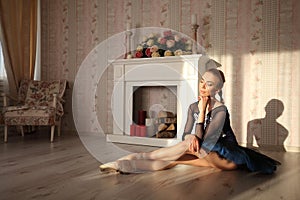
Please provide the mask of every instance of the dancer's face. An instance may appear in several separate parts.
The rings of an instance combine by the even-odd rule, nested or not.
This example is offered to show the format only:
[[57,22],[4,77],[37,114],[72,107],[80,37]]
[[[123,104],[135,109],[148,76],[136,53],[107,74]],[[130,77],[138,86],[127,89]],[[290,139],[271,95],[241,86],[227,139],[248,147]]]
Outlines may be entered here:
[[201,79],[199,83],[199,95],[205,97],[203,96],[214,97],[215,95],[221,88],[218,88],[219,82],[220,82],[219,78],[212,73],[210,72],[205,72]]

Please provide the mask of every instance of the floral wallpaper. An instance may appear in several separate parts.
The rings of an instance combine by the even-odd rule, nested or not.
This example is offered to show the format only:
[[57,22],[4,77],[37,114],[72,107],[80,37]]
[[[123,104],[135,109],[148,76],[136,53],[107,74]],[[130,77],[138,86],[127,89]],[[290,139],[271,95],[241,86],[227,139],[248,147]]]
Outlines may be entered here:
[[[209,56],[221,63],[227,79],[224,90],[225,100],[231,114],[232,124],[239,141],[244,144],[247,142],[247,125],[251,120],[264,118],[266,114],[266,105],[272,99],[280,100],[285,108],[277,120],[288,132],[288,136],[283,143],[289,151],[300,150],[300,127],[299,123],[300,111],[300,103],[297,99],[300,95],[299,81],[300,77],[299,67],[300,63],[300,2],[296,0],[250,0],[246,1],[234,0],[156,0],[150,1],[132,0],[43,0],[41,3],[42,23],[42,79],[50,80],[60,78],[69,80],[69,87],[67,94],[66,113],[63,120],[63,130],[75,130],[72,115],[72,88],[78,69],[85,58],[95,46],[109,37],[126,30],[126,23],[130,22],[132,27],[164,27],[192,36],[191,27],[191,15],[196,13],[199,26],[197,34],[198,41],[205,49]],[[105,132],[112,133],[111,98],[113,87],[112,78],[113,74],[112,67],[108,67],[101,79],[95,96],[97,104],[92,106],[98,111],[98,119]],[[125,43],[119,45],[124,47]]]

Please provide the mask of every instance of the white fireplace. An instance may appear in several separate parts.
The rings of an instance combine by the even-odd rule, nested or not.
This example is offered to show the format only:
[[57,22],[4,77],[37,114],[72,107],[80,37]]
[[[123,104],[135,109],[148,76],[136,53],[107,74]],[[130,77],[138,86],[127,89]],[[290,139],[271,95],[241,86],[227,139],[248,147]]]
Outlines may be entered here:
[[[197,100],[198,92],[198,80],[204,69],[202,57],[201,55],[198,54],[194,55],[178,56],[151,58],[129,59],[120,59],[113,62],[114,72],[114,88],[112,97],[113,129],[113,134],[107,134],[107,141],[120,143],[137,144],[141,145],[160,146],[164,147],[176,144],[181,140],[187,116],[187,109],[190,104]],[[175,138],[162,138],[144,137],[130,136],[130,125],[133,124],[133,93],[136,88],[144,87],[149,86],[153,87],[158,86],[163,86],[167,88],[172,88],[176,92],[177,100],[176,105],[177,127],[177,134]]]

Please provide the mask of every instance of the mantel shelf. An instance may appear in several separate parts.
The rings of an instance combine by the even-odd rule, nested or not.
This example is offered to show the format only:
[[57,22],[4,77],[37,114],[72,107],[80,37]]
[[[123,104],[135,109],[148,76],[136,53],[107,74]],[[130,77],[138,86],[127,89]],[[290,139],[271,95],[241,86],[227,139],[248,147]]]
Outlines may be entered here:
[[175,62],[189,60],[200,59],[201,56],[206,62],[208,58],[207,57],[202,55],[203,54],[192,54],[190,55],[173,56],[159,57],[143,58],[139,58],[123,59],[111,60],[110,63],[118,64],[120,63],[124,64],[124,63],[128,64],[133,63],[135,64],[140,63],[153,63],[164,62],[162,63],[169,62]]

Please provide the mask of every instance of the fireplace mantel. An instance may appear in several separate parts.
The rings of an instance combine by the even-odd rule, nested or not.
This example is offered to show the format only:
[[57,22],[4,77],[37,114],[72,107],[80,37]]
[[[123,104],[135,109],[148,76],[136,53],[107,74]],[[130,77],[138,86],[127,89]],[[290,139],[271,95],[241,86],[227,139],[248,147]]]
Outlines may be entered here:
[[[113,128],[113,134],[107,134],[107,141],[112,142],[132,144],[156,146],[164,147],[173,145],[181,141],[182,136],[187,116],[187,109],[190,104],[197,100],[198,92],[198,85],[199,75],[202,74],[205,69],[201,54],[197,54],[193,55],[177,56],[150,58],[128,59],[120,59],[113,62],[112,63],[114,70],[114,86],[112,98]],[[133,88],[142,86],[177,86],[177,137],[170,139],[143,137],[130,136],[130,126],[132,123],[132,102]]]

